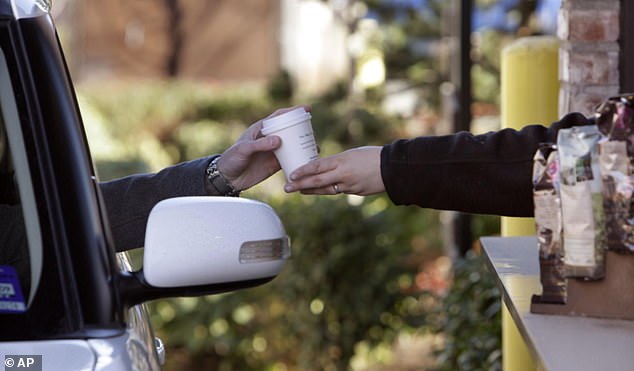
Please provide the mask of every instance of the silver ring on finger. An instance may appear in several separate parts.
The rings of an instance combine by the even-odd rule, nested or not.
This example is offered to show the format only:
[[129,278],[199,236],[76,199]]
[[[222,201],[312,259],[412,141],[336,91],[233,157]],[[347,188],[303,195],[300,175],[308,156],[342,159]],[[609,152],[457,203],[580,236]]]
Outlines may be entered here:
[[335,193],[335,194],[339,194],[340,192],[338,185],[339,184],[333,184],[332,186]]

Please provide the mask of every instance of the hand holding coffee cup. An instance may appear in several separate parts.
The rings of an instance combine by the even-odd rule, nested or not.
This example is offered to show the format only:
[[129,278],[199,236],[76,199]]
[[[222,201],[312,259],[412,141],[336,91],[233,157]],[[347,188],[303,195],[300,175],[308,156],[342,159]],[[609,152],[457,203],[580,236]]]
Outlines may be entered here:
[[318,151],[312,128],[311,117],[310,113],[305,111],[304,107],[300,107],[285,113],[263,120],[261,132],[263,136],[274,135],[280,137],[282,143],[278,149],[274,152],[287,179],[294,170],[303,165],[319,157]]

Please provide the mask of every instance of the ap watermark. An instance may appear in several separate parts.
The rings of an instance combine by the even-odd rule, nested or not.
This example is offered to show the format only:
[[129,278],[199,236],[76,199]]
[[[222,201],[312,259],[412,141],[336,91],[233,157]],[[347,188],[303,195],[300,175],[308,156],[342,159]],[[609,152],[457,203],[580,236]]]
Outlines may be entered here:
[[19,370],[38,371],[42,371],[42,355],[5,355],[4,362],[4,370]]

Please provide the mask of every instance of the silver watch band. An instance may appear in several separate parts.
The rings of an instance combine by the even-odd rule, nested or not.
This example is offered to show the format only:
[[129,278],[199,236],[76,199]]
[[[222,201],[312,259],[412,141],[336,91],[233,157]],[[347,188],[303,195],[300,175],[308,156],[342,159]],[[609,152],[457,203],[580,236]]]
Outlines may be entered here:
[[230,183],[223,175],[218,169],[218,161],[221,156],[217,156],[211,160],[206,170],[206,174],[208,183],[219,195],[236,197],[240,195],[240,191],[235,189]]

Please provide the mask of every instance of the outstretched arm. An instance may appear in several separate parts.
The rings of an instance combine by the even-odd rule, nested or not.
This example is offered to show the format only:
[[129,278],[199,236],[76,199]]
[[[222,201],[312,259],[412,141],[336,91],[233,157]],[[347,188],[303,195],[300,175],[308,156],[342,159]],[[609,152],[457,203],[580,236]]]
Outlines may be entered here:
[[574,112],[548,127],[540,125],[529,125],[520,130],[505,129],[480,135],[463,132],[442,136],[429,136],[398,140],[382,147],[362,147],[346,151],[336,155],[316,160],[296,170],[291,176],[291,181],[284,187],[287,192],[298,191],[309,194],[333,194],[341,192],[364,195],[386,191],[395,205],[417,205],[421,207],[475,213],[525,217],[533,215],[532,180],[532,159],[540,143],[547,142],[555,143],[558,129],[591,124],[592,120]]
[[[164,199],[181,196],[221,196],[214,187],[210,185],[205,171],[212,160],[219,156],[215,155],[181,163],[151,174],[139,174],[101,183],[100,186],[106,206],[117,251],[122,251],[143,246],[147,219],[151,210],[155,204]],[[272,151],[280,146],[280,138],[275,136],[261,137],[261,120],[249,127],[232,146],[223,153],[218,160],[218,169],[233,188],[239,191],[245,190],[266,179],[280,169],[279,165]],[[294,108],[278,109],[269,117],[283,113]]]

